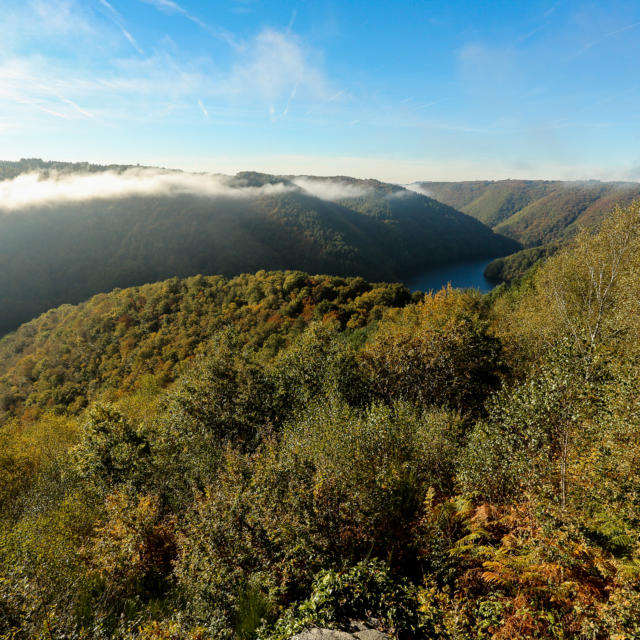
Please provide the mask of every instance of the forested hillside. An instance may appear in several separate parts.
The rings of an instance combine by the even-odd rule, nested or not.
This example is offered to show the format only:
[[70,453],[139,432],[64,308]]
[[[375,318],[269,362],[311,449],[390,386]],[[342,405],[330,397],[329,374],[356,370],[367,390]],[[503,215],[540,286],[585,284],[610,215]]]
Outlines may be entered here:
[[504,257],[497,258],[489,263],[484,270],[485,277],[496,283],[511,283],[525,276],[530,269],[555,253],[563,246],[563,242],[550,242],[543,245],[527,248]]
[[449,289],[414,298],[400,285],[371,285],[362,279],[310,276],[300,272],[264,272],[232,279],[198,277],[121,290],[49,312],[0,341],[3,408],[0,425],[0,636],[7,638],[73,638],[287,640],[306,627],[348,629],[355,620],[400,639],[633,639],[640,633],[640,230],[640,202],[615,210],[595,229],[581,232],[514,287],[501,286],[489,295]]
[[184,365],[206,349],[209,341],[218,332],[232,327],[240,342],[269,358],[298,337],[311,322],[334,322],[341,328],[360,329],[379,319],[386,308],[403,306],[412,301],[411,293],[400,284],[371,284],[360,278],[343,278],[328,276],[310,276],[301,272],[260,272],[254,275],[244,275],[228,280],[220,276],[170,280],[98,295],[77,306],[65,305],[47,312],[0,341],[0,419],[25,413],[37,417],[44,409],[77,413],[99,395],[113,399],[147,385],[161,388],[175,380]]
[[489,264],[485,272],[486,277],[497,282],[510,282],[523,276],[531,266],[555,252],[561,244],[571,238],[583,228],[591,227],[601,222],[615,204],[628,204],[640,195],[640,184],[634,183],[589,181],[582,182],[526,180],[503,180],[497,181],[447,182],[421,182],[414,185],[422,192],[476,218],[502,235],[515,239],[526,248],[506,257],[501,257]]
[[341,276],[361,276],[374,281],[396,281],[434,265],[462,259],[504,255],[520,248],[516,242],[496,234],[472,218],[438,202],[396,186],[341,177],[332,179],[241,173],[234,178],[116,166],[107,167],[28,160],[0,165],[0,250],[0,335],[58,304],[80,302],[94,294],[169,278],[201,274],[232,276],[261,269],[299,269],[309,273],[328,273]]
[[640,184],[634,183],[590,181],[580,182],[525,180],[502,180],[498,181],[457,182],[422,182],[417,184],[423,192],[438,200],[474,217],[500,233],[516,240],[526,247],[567,239],[583,228],[599,223],[615,204],[627,204],[640,196]]

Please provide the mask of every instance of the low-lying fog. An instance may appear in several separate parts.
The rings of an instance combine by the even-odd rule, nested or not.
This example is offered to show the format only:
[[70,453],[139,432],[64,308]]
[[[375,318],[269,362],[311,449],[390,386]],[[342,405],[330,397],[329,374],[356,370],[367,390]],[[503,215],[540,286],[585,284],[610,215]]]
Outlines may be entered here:
[[337,179],[297,177],[259,186],[251,186],[241,179],[218,174],[197,174],[146,168],[131,168],[123,171],[105,171],[90,173],[79,173],[33,172],[22,174],[12,179],[0,181],[0,209],[15,211],[37,206],[96,199],[107,199],[136,196],[167,196],[187,194],[215,197],[243,198],[299,191],[329,201],[367,196],[373,189]]

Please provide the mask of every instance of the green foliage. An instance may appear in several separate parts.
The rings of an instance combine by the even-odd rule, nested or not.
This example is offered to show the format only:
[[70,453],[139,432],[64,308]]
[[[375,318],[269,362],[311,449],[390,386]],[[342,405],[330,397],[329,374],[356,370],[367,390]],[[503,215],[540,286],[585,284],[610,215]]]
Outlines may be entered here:
[[104,626],[115,627],[119,616],[131,619],[168,593],[173,562],[176,554],[176,524],[174,518],[164,515],[158,496],[141,494],[132,497],[121,490],[106,496],[103,515],[95,524],[92,534],[85,547],[87,562],[87,575],[101,589],[100,608],[96,613]]
[[[230,180],[237,187],[281,183],[289,189],[285,192],[243,193],[242,197],[219,197],[185,194],[90,199],[82,202],[48,203],[15,213],[0,213],[0,336],[53,307],[65,303],[77,303],[93,295],[120,287],[131,287],[176,276],[182,278],[199,274],[233,276],[262,269],[299,269],[309,273],[325,273],[392,281],[442,263],[508,253],[519,247],[515,242],[498,236],[482,224],[441,203],[396,186],[370,181],[339,179],[367,192],[365,197],[333,202],[314,197],[294,186],[290,177],[243,173]],[[127,167],[106,167],[34,161],[0,165],[0,180],[30,170],[61,173],[119,171]]]
[[556,253],[561,246],[559,243],[551,242],[543,245],[522,250],[508,256],[495,259],[487,265],[484,271],[485,277],[494,282],[502,282],[511,283],[524,277],[527,272],[535,266]]
[[148,435],[134,425],[117,408],[105,406],[95,405],[89,413],[82,440],[76,452],[78,472],[81,478],[98,482],[101,487],[111,487],[126,484],[134,490],[138,490],[142,487],[149,472],[149,463],[151,455],[151,446]]
[[429,487],[436,486],[443,492],[451,484],[453,467],[445,461],[454,459],[457,436],[457,419],[437,410],[424,415],[407,405],[374,406],[362,414],[336,399],[329,399],[310,407],[287,427],[280,442],[267,442],[263,450],[249,456],[228,450],[213,482],[198,499],[187,518],[179,540],[179,554],[176,572],[179,584],[189,602],[192,619],[221,633],[231,627],[238,608],[237,594],[256,589],[269,601],[285,602],[305,590],[317,570],[345,559],[356,562],[372,554],[389,558],[395,565],[409,567],[416,559],[411,544],[411,533]]
[[60,475],[67,463],[67,452],[78,442],[80,429],[75,418],[44,414],[36,421],[22,420],[12,420],[0,427],[0,516],[15,517],[24,509],[29,500],[29,494],[42,484],[46,484],[48,479]]
[[566,345],[560,344],[547,358],[540,368],[527,379],[496,394],[490,402],[487,418],[478,422],[470,435],[465,453],[461,460],[459,478],[466,491],[473,492],[491,501],[518,499],[522,492],[555,496],[556,501],[565,505],[568,491],[567,470],[572,452],[589,436],[588,419],[591,411],[589,394],[594,385],[585,379],[585,359],[572,353]]
[[387,566],[378,560],[362,561],[344,571],[328,570],[320,572],[314,579],[309,598],[285,612],[272,628],[263,629],[258,636],[260,640],[287,640],[300,631],[313,627],[340,629],[348,629],[352,620],[364,621],[384,629],[400,639],[421,637],[420,621],[418,616],[416,591],[405,581],[392,576]]
[[255,463],[244,455],[228,450],[220,465],[219,473],[212,483],[196,500],[185,516],[178,538],[178,556],[175,568],[175,576],[185,604],[185,613],[189,620],[205,626],[217,637],[232,637],[235,627],[253,626],[254,613],[247,610],[257,605],[261,613],[268,613],[270,601],[277,595],[277,564],[282,555],[276,551],[277,544],[268,531],[279,526],[278,521],[268,521],[261,512],[265,509],[265,495],[271,487],[259,484],[263,478],[253,477]]
[[581,228],[590,227],[602,221],[616,204],[627,205],[640,196],[640,189],[637,183],[601,182],[593,180],[585,182],[503,180],[453,183],[420,183],[425,191],[436,199],[476,218],[493,228],[496,232],[517,240],[527,248],[567,239],[579,232]]
[[262,272],[228,280],[218,277],[199,277],[164,282],[100,295],[76,307],[62,306],[23,326],[15,333],[0,341],[0,412],[37,414],[40,409],[51,408],[57,411],[79,412],[91,401],[101,396],[113,400],[135,391],[165,386],[177,378],[181,370],[197,353],[208,353],[208,343],[222,330],[233,326],[238,341],[262,352],[266,358],[272,357],[297,336],[312,322],[336,322],[343,328],[349,325],[358,328],[378,319],[383,308],[404,306],[412,300],[408,290],[397,284],[372,285],[359,278],[309,276],[300,272]]
[[[640,354],[638,350],[638,204],[615,210],[597,231],[581,235],[516,285],[487,296],[448,289],[416,301],[399,285],[372,285],[360,278],[313,277],[296,271],[237,277],[175,280],[98,297],[77,308],[63,307],[26,326],[0,344],[4,410],[0,425],[0,637],[283,640],[312,625],[351,630],[355,619],[401,638],[611,640],[637,637],[640,595]],[[351,204],[373,218],[389,221],[397,212],[363,198]],[[261,185],[269,177],[256,174],[237,178]]]
[[530,286],[522,295],[516,307],[513,332],[532,349],[548,348],[549,344],[560,338],[570,337],[576,348],[588,351],[601,348],[606,343],[609,350],[619,345],[625,350],[632,349],[638,335],[638,268],[640,252],[640,199],[625,208],[616,207],[596,230],[591,229],[581,232],[570,245],[550,258],[532,277]]
[[90,533],[95,511],[78,490],[70,491],[60,503],[36,505],[40,508],[26,514],[16,523],[3,522],[0,526],[0,631],[4,633],[12,631],[19,637],[36,637],[45,626],[54,629],[57,636],[77,632],[81,626],[91,624],[93,617],[90,602],[93,595],[93,586],[83,570],[82,543]]
[[273,362],[270,372],[274,379],[282,405],[280,415],[284,417],[294,409],[306,406],[318,397],[330,395],[342,398],[351,406],[366,406],[371,399],[371,391],[366,377],[359,364],[357,351],[346,341],[336,325],[314,324],[288,349],[283,350]]
[[451,462],[455,456],[459,427],[458,418],[440,410],[423,412],[403,402],[392,406],[372,405],[363,415],[338,402],[325,402],[311,407],[289,427],[282,440],[280,462],[283,471],[290,479],[286,496],[292,516],[298,519],[296,536],[313,543],[328,557],[360,557],[371,552],[399,563],[411,561],[411,529],[430,486],[446,492],[452,480]]
[[375,393],[384,400],[401,399],[428,405],[444,405],[459,411],[477,414],[488,394],[498,386],[502,367],[500,342],[490,333],[482,300],[475,292],[459,292],[450,288],[425,297],[424,301],[397,314],[391,314],[362,351],[362,359]]

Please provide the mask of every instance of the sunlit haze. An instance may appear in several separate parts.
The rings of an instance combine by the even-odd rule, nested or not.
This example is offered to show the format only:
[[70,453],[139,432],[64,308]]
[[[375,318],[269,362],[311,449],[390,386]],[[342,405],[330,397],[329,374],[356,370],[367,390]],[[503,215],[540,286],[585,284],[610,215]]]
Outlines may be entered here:
[[9,160],[27,157],[74,161],[141,164],[230,174],[247,169],[286,174],[350,175],[399,182],[485,178],[640,179],[639,137],[640,129],[640,3],[614,0],[605,4],[570,1],[488,2],[323,2],[235,0],[216,2],[189,0],[0,0],[0,158]]

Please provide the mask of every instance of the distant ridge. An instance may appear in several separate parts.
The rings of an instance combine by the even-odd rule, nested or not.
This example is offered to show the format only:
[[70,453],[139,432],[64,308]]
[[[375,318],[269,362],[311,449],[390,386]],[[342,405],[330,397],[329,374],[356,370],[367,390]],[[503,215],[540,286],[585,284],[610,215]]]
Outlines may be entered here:
[[262,269],[292,269],[343,276],[361,276],[372,281],[397,281],[435,265],[462,260],[506,255],[520,248],[517,242],[497,234],[476,219],[436,200],[391,184],[345,177],[275,176],[247,171],[231,177],[119,165],[103,166],[80,163],[72,164],[31,159],[0,163],[0,333],[4,333],[47,310],[63,303],[76,303],[111,289],[200,274],[232,276]]
[[625,205],[640,197],[640,183],[628,182],[571,181],[512,180],[499,181],[421,182],[413,184],[422,192],[479,220],[501,234],[520,242],[525,247],[537,246],[554,241],[561,241],[573,235],[579,228],[591,226],[597,223],[617,204]]

